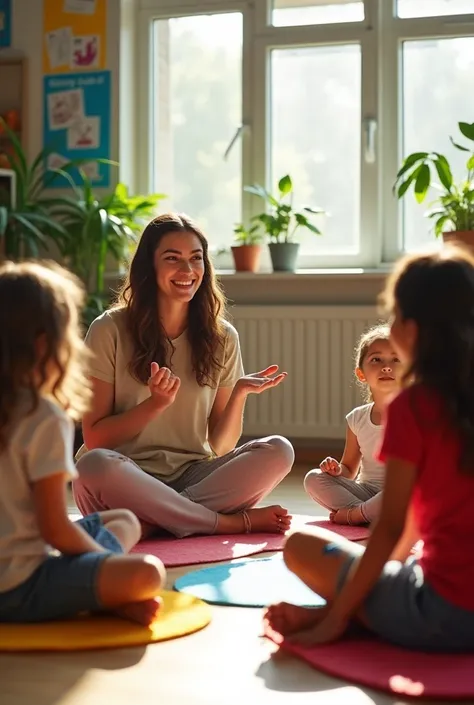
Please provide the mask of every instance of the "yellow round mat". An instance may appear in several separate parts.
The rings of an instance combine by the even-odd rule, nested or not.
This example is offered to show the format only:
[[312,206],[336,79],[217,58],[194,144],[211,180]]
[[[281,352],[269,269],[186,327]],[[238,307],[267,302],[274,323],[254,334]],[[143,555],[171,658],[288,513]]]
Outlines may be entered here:
[[143,645],[179,637],[198,631],[209,624],[211,617],[211,608],[204,602],[189,595],[164,590],[161,594],[164,603],[156,621],[148,628],[139,625],[117,617],[102,615],[37,624],[0,624],[0,651],[71,651],[118,648]]

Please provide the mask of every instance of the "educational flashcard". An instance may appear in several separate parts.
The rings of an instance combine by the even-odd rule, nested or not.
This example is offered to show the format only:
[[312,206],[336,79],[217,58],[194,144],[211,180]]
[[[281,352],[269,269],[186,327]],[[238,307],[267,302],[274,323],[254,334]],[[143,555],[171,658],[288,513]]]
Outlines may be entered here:
[[95,149],[99,148],[100,118],[97,116],[85,118],[68,129],[68,133],[67,142],[68,150],[83,149]]
[[80,14],[93,15],[96,11],[96,0],[64,0],[64,12],[67,13]]
[[52,170],[57,169],[61,169],[67,164],[69,160],[62,155],[58,153],[53,153],[48,155],[47,162],[47,168]]
[[100,37],[97,35],[91,35],[87,36],[74,36],[72,41],[71,50],[71,58],[70,65],[72,69],[84,69],[97,68],[100,51]]
[[100,179],[99,166],[98,162],[88,162],[83,164],[82,164],[81,168],[85,174],[92,182],[96,181]]
[[56,69],[62,66],[69,66],[72,48],[72,41],[73,37],[71,27],[63,27],[47,33],[46,38],[47,50],[50,63],[52,69]]
[[72,127],[80,122],[84,116],[83,89],[75,89],[73,90],[63,91],[52,93],[48,96],[48,123],[50,130],[60,130]]

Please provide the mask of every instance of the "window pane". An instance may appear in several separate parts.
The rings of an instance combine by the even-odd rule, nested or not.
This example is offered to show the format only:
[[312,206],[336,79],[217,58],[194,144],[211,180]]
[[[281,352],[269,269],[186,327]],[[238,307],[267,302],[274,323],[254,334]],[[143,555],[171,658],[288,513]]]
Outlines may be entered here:
[[274,26],[289,26],[339,23],[364,21],[364,0],[273,0],[272,22]]
[[321,238],[300,230],[302,251],[308,253],[357,253],[359,246],[361,91],[361,55],[359,45],[346,45],[277,50],[272,51],[272,98],[271,102],[272,136],[272,185],[289,172],[294,184],[295,192],[294,206],[308,205],[324,208],[329,216],[315,216],[314,223],[325,233]]
[[197,220],[215,246],[227,245],[231,243],[234,222],[241,220],[241,143],[237,141],[228,158],[224,160],[224,153],[242,119],[241,94],[242,38],[242,15],[238,13],[188,17],[154,21],[154,103],[153,190],[170,195],[164,207],[187,213]]
[[[457,150],[450,144],[449,135],[453,136],[457,142],[467,142],[460,134],[457,126],[459,121],[472,122],[474,118],[474,93],[472,89],[474,70],[474,38],[467,38],[405,42],[403,46],[403,156],[416,151],[437,151],[445,155],[451,163],[455,180],[466,177],[466,153]],[[440,192],[432,189],[423,203],[418,205],[411,191],[403,198],[403,231],[405,248],[411,250],[434,242],[431,224],[424,216]]]
[[465,14],[474,13],[474,0],[398,0],[397,5],[398,16],[402,18],[429,17]]

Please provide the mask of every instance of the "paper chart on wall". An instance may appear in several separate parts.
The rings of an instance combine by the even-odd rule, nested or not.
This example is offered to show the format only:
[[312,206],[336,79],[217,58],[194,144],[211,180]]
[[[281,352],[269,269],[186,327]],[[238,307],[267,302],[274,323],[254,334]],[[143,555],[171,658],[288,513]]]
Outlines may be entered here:
[[[54,76],[45,76],[44,81],[44,146],[51,151],[47,160],[47,169],[60,169],[69,161],[77,159],[87,160],[81,167],[95,186],[106,187],[110,184],[110,165],[98,163],[96,159],[110,159],[110,71]],[[56,177],[53,187],[65,187],[69,183],[62,177]],[[76,183],[81,183],[80,174],[76,170],[71,173]],[[52,175],[49,171],[47,179]]]
[[70,13],[92,15],[96,12],[96,0],[64,0],[64,13]]
[[43,66],[45,74],[102,69],[106,67],[106,0],[43,0],[44,4],[43,18],[44,40]]

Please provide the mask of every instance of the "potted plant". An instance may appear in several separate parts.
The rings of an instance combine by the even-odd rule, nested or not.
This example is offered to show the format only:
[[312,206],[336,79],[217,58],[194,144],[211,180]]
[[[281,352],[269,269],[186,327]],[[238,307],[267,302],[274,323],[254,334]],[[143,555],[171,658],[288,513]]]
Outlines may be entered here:
[[49,200],[44,193],[47,183],[44,178],[43,164],[49,152],[45,149],[40,152],[30,165],[17,134],[14,133],[0,117],[0,124],[10,139],[11,148],[8,158],[8,169],[11,173],[11,189],[0,189],[0,259],[19,259],[27,257],[38,257],[41,249],[48,251],[49,241],[53,240],[60,247],[68,235],[63,226],[52,217]]
[[[301,226],[320,236],[320,230],[312,223],[308,219],[304,213],[295,211],[293,207],[293,185],[290,175],[285,175],[278,181],[278,195],[275,196],[258,184],[246,187],[247,192],[259,197],[265,201],[269,210],[253,217],[252,221],[261,224],[268,237],[271,258],[274,271],[294,271],[296,267],[296,262],[300,244],[294,239],[297,231]],[[325,213],[322,209],[303,207],[304,212],[314,214],[320,214]]]
[[261,251],[261,244],[260,223],[255,223],[246,228],[243,223],[237,223],[234,228],[234,244],[231,248],[234,260],[236,271],[254,272],[258,271],[260,265]]
[[[418,204],[423,202],[431,185],[441,192],[434,204],[435,207],[425,215],[434,220],[434,232],[437,238],[442,235],[445,242],[455,242],[460,243],[474,250],[474,144],[469,147],[456,142],[450,137],[451,142],[455,148],[468,154],[466,165],[466,177],[455,184],[451,167],[446,156],[436,152],[416,152],[406,157],[397,175],[394,189],[399,199],[404,197],[411,185]],[[474,123],[458,122],[460,133],[470,142],[474,142]],[[439,183],[431,181],[433,177],[438,179]]]
[[83,317],[86,326],[103,311],[109,297],[105,284],[105,275],[107,259],[110,254],[119,263],[123,263],[129,256],[131,247],[136,243],[137,235],[144,222],[154,215],[158,202],[165,197],[161,194],[130,197],[124,184],[118,184],[112,193],[99,199],[94,195],[91,181],[79,166],[79,173],[82,181],[81,185],[76,185],[70,175],[61,169],[55,170],[68,180],[74,196],[63,196],[50,199],[51,213],[61,224],[68,235],[61,248],[61,252],[68,266],[83,282],[89,294]]

